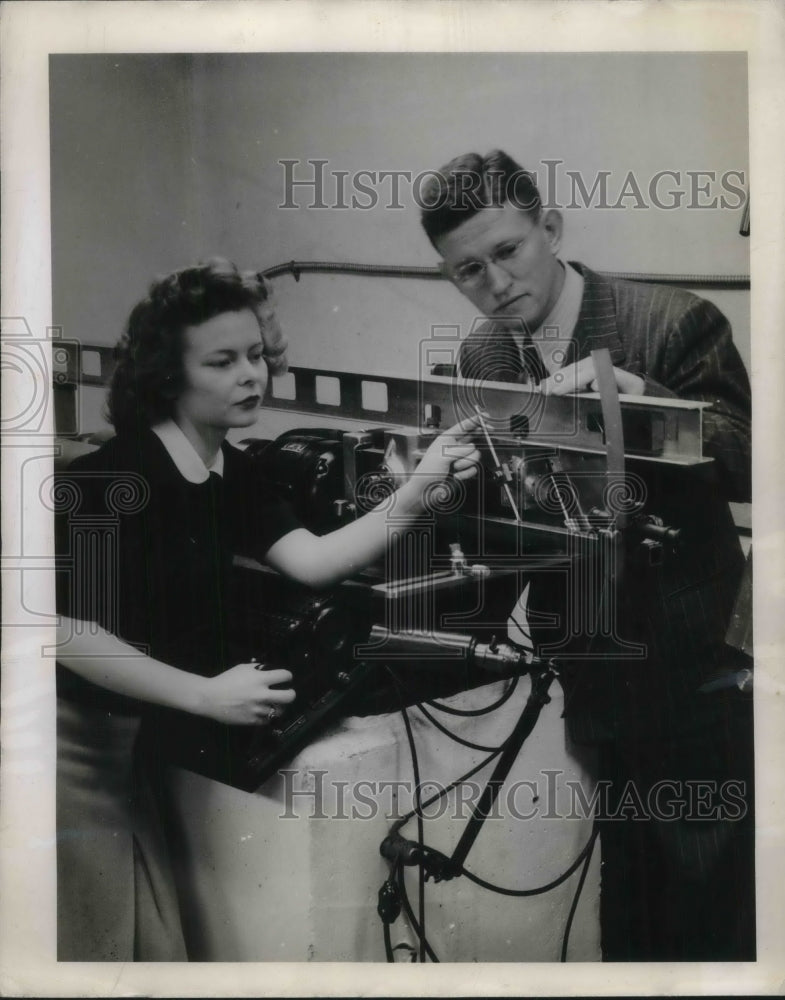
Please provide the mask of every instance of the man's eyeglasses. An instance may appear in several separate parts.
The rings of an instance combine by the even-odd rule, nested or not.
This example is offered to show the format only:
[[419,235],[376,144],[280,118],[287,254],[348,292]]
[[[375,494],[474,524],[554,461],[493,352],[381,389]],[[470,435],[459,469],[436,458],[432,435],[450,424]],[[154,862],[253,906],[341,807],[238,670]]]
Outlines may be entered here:
[[465,287],[476,288],[480,287],[487,282],[488,263],[502,266],[506,269],[505,265],[515,262],[525,242],[525,238],[518,241],[501,244],[491,255],[484,260],[473,260],[465,262],[451,271],[453,277],[456,282]]

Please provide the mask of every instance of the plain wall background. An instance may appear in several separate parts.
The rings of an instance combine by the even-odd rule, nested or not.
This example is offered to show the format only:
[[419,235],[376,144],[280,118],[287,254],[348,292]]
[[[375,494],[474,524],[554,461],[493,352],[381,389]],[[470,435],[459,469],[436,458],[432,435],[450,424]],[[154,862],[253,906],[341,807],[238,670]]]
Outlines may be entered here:
[[[142,296],[151,278],[216,253],[245,267],[263,268],[292,258],[433,265],[438,259],[423,234],[409,186],[401,184],[401,209],[388,208],[390,181],[379,184],[380,202],[374,209],[308,209],[311,192],[298,188],[293,197],[303,208],[284,210],[284,159],[298,159],[297,177],[309,175],[308,159],[327,159],[326,170],[429,170],[461,152],[502,147],[529,169],[544,170],[542,160],[561,159],[556,199],[570,202],[566,170],[580,170],[590,186],[598,171],[607,170],[610,201],[616,201],[629,171],[633,171],[645,196],[649,180],[660,170],[682,171],[680,190],[690,190],[686,171],[748,171],[746,58],[743,53],[427,54],[271,53],[247,55],[62,55],[50,59],[54,322],[82,342],[114,343],[133,304]],[[446,283],[332,276],[283,277],[275,281],[280,316],[289,337],[291,363],[356,371],[417,373],[422,341],[434,325],[458,325],[465,335],[474,317],[471,307]],[[738,235],[741,208],[637,209],[629,197],[623,209],[566,209],[564,256],[605,270],[748,274],[748,241]],[[731,320],[741,353],[749,365],[749,299],[747,292],[708,292]],[[334,188],[326,172],[325,199]],[[99,419],[91,406],[89,428]]]

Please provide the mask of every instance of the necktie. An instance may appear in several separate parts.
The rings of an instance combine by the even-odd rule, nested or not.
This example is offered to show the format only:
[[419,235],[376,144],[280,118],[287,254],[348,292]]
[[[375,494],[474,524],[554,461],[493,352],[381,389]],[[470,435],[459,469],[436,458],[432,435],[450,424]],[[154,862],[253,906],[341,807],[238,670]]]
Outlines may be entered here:
[[548,376],[538,348],[529,335],[526,335],[521,346],[521,367],[522,373],[526,376],[525,381],[537,384],[542,380]]

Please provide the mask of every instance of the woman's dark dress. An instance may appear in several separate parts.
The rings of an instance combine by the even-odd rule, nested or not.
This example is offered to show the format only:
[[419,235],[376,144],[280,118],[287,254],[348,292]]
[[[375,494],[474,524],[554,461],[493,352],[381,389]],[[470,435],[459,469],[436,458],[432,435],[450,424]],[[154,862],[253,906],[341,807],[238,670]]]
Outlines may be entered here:
[[[237,663],[229,627],[229,573],[234,553],[261,559],[274,542],[300,525],[287,506],[277,497],[245,454],[225,443],[223,476],[212,473],[206,483],[187,482],[155,433],[147,429],[138,436],[118,435],[95,452],[74,461],[57,483],[58,610],[87,629],[92,621],[160,660],[189,671],[211,676]],[[152,730],[161,718],[151,707],[94,685],[58,665],[58,958],[62,961],[184,960],[186,956],[172,877],[148,763],[137,753],[139,730],[144,717]],[[185,713],[171,712],[167,718],[176,722]]]

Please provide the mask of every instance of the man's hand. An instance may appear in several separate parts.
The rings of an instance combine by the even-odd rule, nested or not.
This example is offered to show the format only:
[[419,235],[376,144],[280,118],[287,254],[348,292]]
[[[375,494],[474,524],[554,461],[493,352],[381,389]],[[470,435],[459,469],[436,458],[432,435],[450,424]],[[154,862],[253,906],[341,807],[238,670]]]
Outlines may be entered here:
[[[540,383],[540,391],[546,394],[561,395],[585,390],[598,391],[598,386],[593,358],[587,357],[556,372]],[[618,388],[620,393],[632,395],[644,395],[645,385],[643,378],[614,366],[613,370]]]

